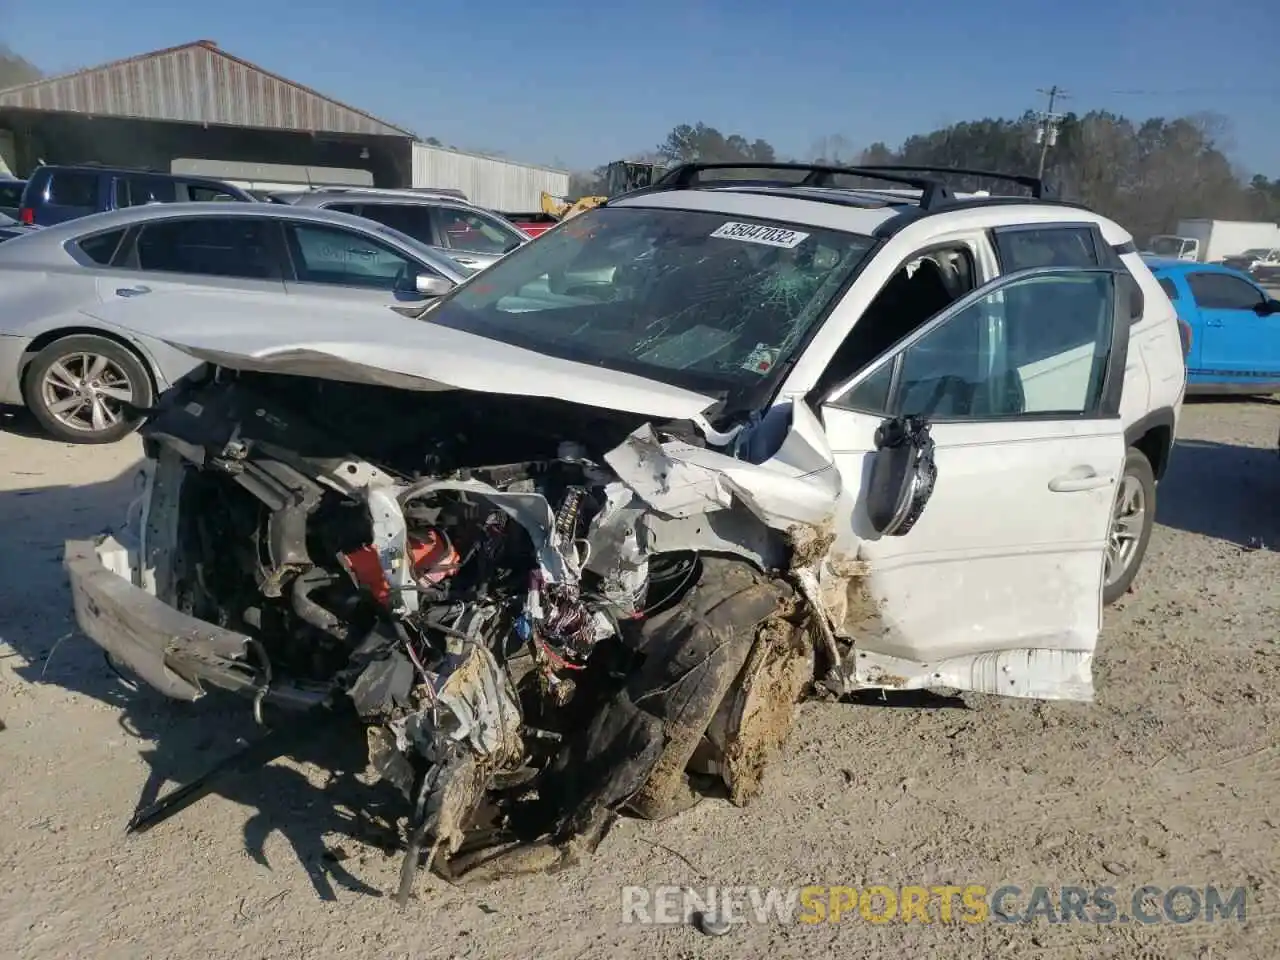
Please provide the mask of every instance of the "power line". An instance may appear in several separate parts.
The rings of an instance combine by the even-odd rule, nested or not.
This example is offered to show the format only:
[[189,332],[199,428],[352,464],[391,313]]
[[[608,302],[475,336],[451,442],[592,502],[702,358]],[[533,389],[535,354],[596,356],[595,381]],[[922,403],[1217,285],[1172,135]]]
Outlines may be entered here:
[[1037,177],[1043,178],[1049,146],[1056,144],[1059,124],[1062,119],[1062,114],[1053,112],[1057,101],[1069,99],[1069,95],[1055,84],[1047,90],[1040,88],[1037,92],[1047,97],[1047,109],[1038,114],[1036,141],[1041,146]]

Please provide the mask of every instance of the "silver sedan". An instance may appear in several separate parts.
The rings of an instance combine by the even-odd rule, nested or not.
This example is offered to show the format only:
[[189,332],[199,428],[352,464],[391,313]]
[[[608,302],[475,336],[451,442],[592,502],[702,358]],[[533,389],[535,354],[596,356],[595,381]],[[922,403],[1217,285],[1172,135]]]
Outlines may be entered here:
[[200,363],[156,336],[141,334],[96,316],[106,304],[160,293],[242,299],[247,323],[269,315],[272,301],[299,306],[313,300],[319,309],[349,302],[354,317],[389,310],[412,317],[467,277],[467,271],[441,252],[374,221],[330,210],[278,205],[189,203],[133,207],[47,227],[0,243],[0,402],[25,405],[49,435],[71,443],[108,443],[129,434],[159,393]]

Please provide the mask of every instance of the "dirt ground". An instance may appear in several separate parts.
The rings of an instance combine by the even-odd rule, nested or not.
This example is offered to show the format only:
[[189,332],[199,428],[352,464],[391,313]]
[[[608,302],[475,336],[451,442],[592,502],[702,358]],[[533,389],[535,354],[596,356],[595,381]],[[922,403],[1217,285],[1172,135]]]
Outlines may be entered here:
[[[63,537],[91,534],[118,522],[131,495],[138,443],[82,449],[37,439],[18,421],[0,419],[0,941],[0,955],[36,958],[210,958],[647,957],[907,957],[1272,958],[1280,955],[1280,633],[1280,466],[1275,451],[1280,405],[1258,401],[1189,404],[1170,474],[1160,490],[1159,524],[1136,592],[1108,614],[1100,647],[1095,704],[1048,704],[974,697],[905,707],[807,704],[780,760],[767,771],[761,799],[744,813],[714,799],[665,824],[621,821],[591,862],[563,873],[459,889],[422,875],[416,900],[403,912],[391,902],[400,863],[377,823],[356,811],[386,802],[351,775],[329,777],[326,768],[358,765],[339,745],[318,743],[311,752],[240,779],[148,833],[127,838],[123,826],[141,798],[202,771],[252,728],[244,703],[213,698],[192,707],[128,689],[74,630],[60,560]],[[709,938],[686,923],[662,927],[621,924],[621,888],[626,885],[812,885],[1113,885],[1123,912],[1130,892],[1146,884],[1248,887],[1247,919],[1176,924],[871,924],[856,916],[834,925],[757,924]]]

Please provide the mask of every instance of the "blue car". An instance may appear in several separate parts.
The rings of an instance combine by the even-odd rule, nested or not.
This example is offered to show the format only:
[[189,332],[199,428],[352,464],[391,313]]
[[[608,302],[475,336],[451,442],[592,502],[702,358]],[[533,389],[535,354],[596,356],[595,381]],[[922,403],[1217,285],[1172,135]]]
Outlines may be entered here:
[[1185,344],[1188,393],[1223,393],[1263,394],[1280,392],[1280,300],[1245,273],[1219,265],[1152,257],[1143,257],[1189,330],[1189,344]]

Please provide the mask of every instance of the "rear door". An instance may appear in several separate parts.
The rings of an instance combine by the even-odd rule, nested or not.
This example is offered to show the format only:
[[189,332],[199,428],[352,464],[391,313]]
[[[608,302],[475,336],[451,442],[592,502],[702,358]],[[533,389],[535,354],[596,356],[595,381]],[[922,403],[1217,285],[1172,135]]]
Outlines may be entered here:
[[1225,272],[1192,270],[1184,276],[1200,318],[1200,349],[1197,369],[1189,371],[1215,382],[1244,388],[1270,386],[1280,380],[1280,315],[1260,315],[1258,311],[1268,296],[1261,287],[1242,277]]
[[197,295],[235,298],[249,303],[285,295],[281,252],[276,225],[266,218],[207,216],[158,219],[131,230],[107,269],[99,271],[97,283],[100,298],[105,302],[143,297],[158,291],[182,290]]
[[[855,675],[868,684],[908,687],[938,686],[1040,698],[1090,699],[1091,664],[1100,626],[1105,557],[1112,506],[1126,455],[1119,408],[1128,342],[1127,324],[1118,323],[1118,276],[1110,269],[1063,268],[1011,272],[955,303],[831,394],[820,410],[844,490],[834,552],[866,563],[869,574],[850,589],[837,630],[856,644]],[[919,520],[902,535],[880,535],[872,528],[867,505],[878,430],[911,415],[931,423],[936,479]]]

